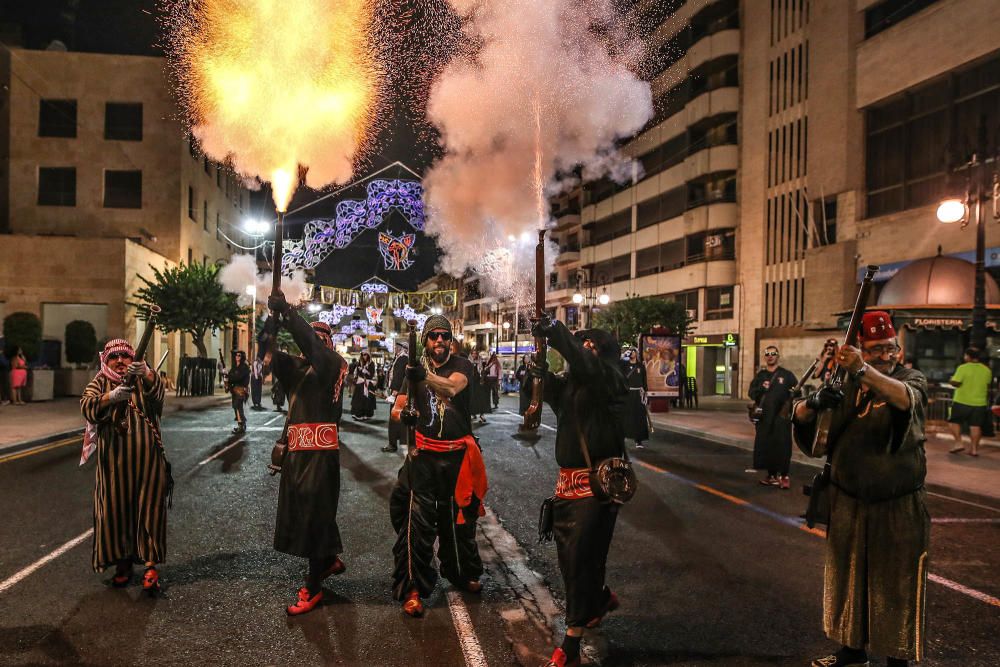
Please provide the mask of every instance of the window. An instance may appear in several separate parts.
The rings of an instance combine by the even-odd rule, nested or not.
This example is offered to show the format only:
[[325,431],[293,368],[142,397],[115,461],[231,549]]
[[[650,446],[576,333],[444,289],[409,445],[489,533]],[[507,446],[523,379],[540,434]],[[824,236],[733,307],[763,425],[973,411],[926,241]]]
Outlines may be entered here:
[[138,170],[105,170],[104,189],[104,208],[142,208],[142,172]]
[[698,181],[687,183],[687,204],[689,208],[715,203],[736,201],[736,181],[735,172],[719,172],[709,175]]
[[666,271],[682,267],[685,263],[685,239],[682,238],[664,243],[659,246],[660,264],[660,271]]
[[866,39],[871,37],[897,24],[910,16],[935,3],[938,0],[887,0],[870,7],[865,12],[865,35]]
[[659,254],[660,246],[654,246],[636,252],[636,277],[638,278],[649,275],[655,274],[660,272],[659,259]]
[[686,209],[687,201],[687,186],[681,186],[639,203],[637,207],[637,229],[642,229],[672,218],[682,215]]
[[620,212],[592,223],[592,227],[590,237],[590,244],[596,245],[631,233],[631,227],[632,209],[628,208]]
[[471,306],[466,307],[465,312],[465,323],[474,324],[480,324],[480,310],[479,303]]
[[705,241],[707,234],[706,232],[699,232],[687,236],[685,240],[686,241],[685,248],[685,263],[693,263],[705,260]]
[[194,188],[189,185],[188,192],[188,216],[190,220],[196,221],[195,197]]
[[716,230],[710,230],[704,237],[705,255],[705,259],[709,261],[726,260],[731,260],[735,259],[735,229],[718,229]]
[[59,167],[51,168],[41,167],[38,173],[38,205],[53,206],[76,206],[76,169],[72,167]]
[[208,202],[203,200],[203,208],[202,210],[203,214],[202,218],[203,222],[203,229],[208,232],[208,222],[209,218],[208,213]]
[[837,229],[837,214],[838,208],[836,196],[831,196],[824,199],[817,199],[813,204],[813,214],[816,232],[818,236],[818,245],[822,246],[836,243],[837,239],[836,235]]
[[565,323],[567,327],[574,328],[579,326],[579,308],[576,306],[566,306],[566,321]]
[[193,261],[193,250],[190,246],[188,249],[187,258],[187,262],[188,266],[192,265]]
[[733,295],[734,291],[732,286],[725,287],[712,287],[706,289],[706,301],[705,320],[731,319],[734,314],[733,303]]
[[988,137],[1000,123],[1000,58],[994,58],[963,70],[954,72],[866,110],[867,141],[866,160],[867,216],[872,217],[932,204],[964,188],[964,184],[954,183],[949,176],[949,160],[963,160],[978,145],[977,132],[981,122],[986,126]]
[[699,320],[698,293],[698,289],[664,295],[665,299],[683,304],[689,316],[695,320]]
[[627,253],[622,255],[590,265],[586,267],[588,274],[591,278],[591,283],[596,289],[598,285],[608,282],[616,282],[630,279],[631,273],[631,254]]
[[77,136],[77,100],[50,100],[42,99],[39,103],[39,118],[38,137],[58,137],[73,138]]
[[109,103],[105,107],[105,117],[104,138],[108,140],[141,141],[143,137],[143,105],[139,103]]
[[208,158],[206,154],[203,158],[203,160],[204,170],[206,174],[210,174],[210,163]]
[[219,242],[222,240],[221,233],[221,222],[220,213],[217,211],[215,224],[216,234],[216,238]]

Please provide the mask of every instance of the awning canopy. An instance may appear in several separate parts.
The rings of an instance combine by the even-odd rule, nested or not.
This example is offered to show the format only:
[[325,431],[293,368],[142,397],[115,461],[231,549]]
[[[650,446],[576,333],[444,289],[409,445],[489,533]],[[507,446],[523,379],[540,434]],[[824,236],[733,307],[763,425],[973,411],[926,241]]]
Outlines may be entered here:
[[[888,312],[897,331],[904,328],[910,330],[949,330],[966,331],[972,328],[972,306],[939,307],[929,306],[887,306],[869,306],[865,311],[883,310]],[[987,306],[986,329],[1000,334],[1000,306]],[[851,312],[839,313],[838,328],[846,330],[850,322]]]

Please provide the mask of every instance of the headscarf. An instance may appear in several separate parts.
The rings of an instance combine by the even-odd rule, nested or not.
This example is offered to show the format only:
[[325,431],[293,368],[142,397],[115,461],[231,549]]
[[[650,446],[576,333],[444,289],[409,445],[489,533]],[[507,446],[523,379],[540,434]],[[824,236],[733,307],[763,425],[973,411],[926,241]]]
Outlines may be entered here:
[[315,332],[325,334],[328,338],[326,345],[329,349],[333,349],[332,333],[332,329],[329,324],[321,321],[315,321],[310,323],[310,325]]
[[100,356],[101,364],[101,374],[105,376],[110,381],[117,384],[122,382],[123,377],[110,368],[108,361],[111,354],[119,354],[124,353],[135,359],[135,351],[132,345],[127,341],[123,339],[113,339],[107,342]]

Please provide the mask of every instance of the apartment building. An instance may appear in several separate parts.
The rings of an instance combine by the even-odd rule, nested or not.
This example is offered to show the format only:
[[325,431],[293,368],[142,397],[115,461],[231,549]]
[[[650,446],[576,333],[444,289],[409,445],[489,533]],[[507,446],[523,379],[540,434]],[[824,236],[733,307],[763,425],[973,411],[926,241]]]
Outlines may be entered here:
[[739,214],[738,196],[740,81],[741,18],[739,0],[645,0],[628,4],[628,23],[639,26],[649,54],[643,74],[652,82],[656,115],[645,129],[621,149],[637,162],[634,178],[623,185],[608,180],[587,184],[578,192],[558,198],[553,204],[555,225],[551,236],[560,248],[548,287],[547,308],[571,327],[586,326],[603,301],[625,299],[628,295],[655,296],[683,302],[694,321],[692,335],[685,340],[687,373],[696,379],[700,394],[732,395],[739,385],[739,316],[742,298],[737,270]]
[[[165,61],[159,57],[5,48],[0,51],[0,79],[4,91],[0,113],[0,233],[0,316],[19,311],[33,312],[42,319],[45,340],[62,341],[66,322],[80,318],[93,323],[99,338],[137,337],[134,309],[126,305],[151,270],[185,263],[226,261],[244,240],[238,228],[250,200],[242,182],[227,170],[205,159],[189,141],[166,77]],[[181,354],[195,352],[189,341],[175,335],[154,337],[154,353],[170,348],[172,370]],[[234,345],[231,337],[214,334],[210,352]],[[247,345],[244,331],[236,344]]]
[[[967,230],[938,222],[935,212],[941,199],[966,195],[968,172],[957,169],[981,144],[979,127],[985,128],[985,158],[995,157],[1000,125],[1000,37],[993,28],[1000,19],[1000,4],[986,0],[745,0],[743,4],[743,41],[740,164],[740,238],[738,247],[743,303],[738,322],[743,344],[740,365],[749,370],[760,364],[759,354],[766,344],[777,344],[786,366],[799,373],[807,367],[829,335],[840,337],[845,314],[852,309],[864,265],[881,264],[872,305],[892,312],[907,356],[933,380],[947,380],[968,341],[974,274],[975,218]],[[1000,304],[995,278],[1000,274],[1000,231],[988,202],[985,227],[987,304]],[[988,317],[992,356],[1000,355],[999,307]],[[992,165],[983,174],[992,190]],[[741,374],[744,392],[753,373]]]

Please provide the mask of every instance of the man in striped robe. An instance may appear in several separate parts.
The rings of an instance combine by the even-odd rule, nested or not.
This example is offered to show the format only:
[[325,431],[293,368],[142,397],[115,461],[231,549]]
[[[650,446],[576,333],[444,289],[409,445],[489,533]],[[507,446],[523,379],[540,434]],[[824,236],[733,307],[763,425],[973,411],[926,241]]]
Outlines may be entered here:
[[[170,486],[169,469],[160,439],[159,424],[164,398],[164,388],[159,376],[142,360],[135,361],[133,347],[124,339],[114,339],[107,343],[101,355],[101,370],[86,388],[81,400],[82,413],[88,424],[85,448],[92,442],[96,445],[97,462],[94,498],[94,535],[92,563],[95,571],[103,571],[113,564],[116,569],[111,584],[122,588],[130,583],[133,563],[145,563],[143,589],[152,594],[160,589],[157,567],[166,557],[166,520],[167,500]],[[124,381],[130,376],[135,376],[135,387],[131,387]]]

